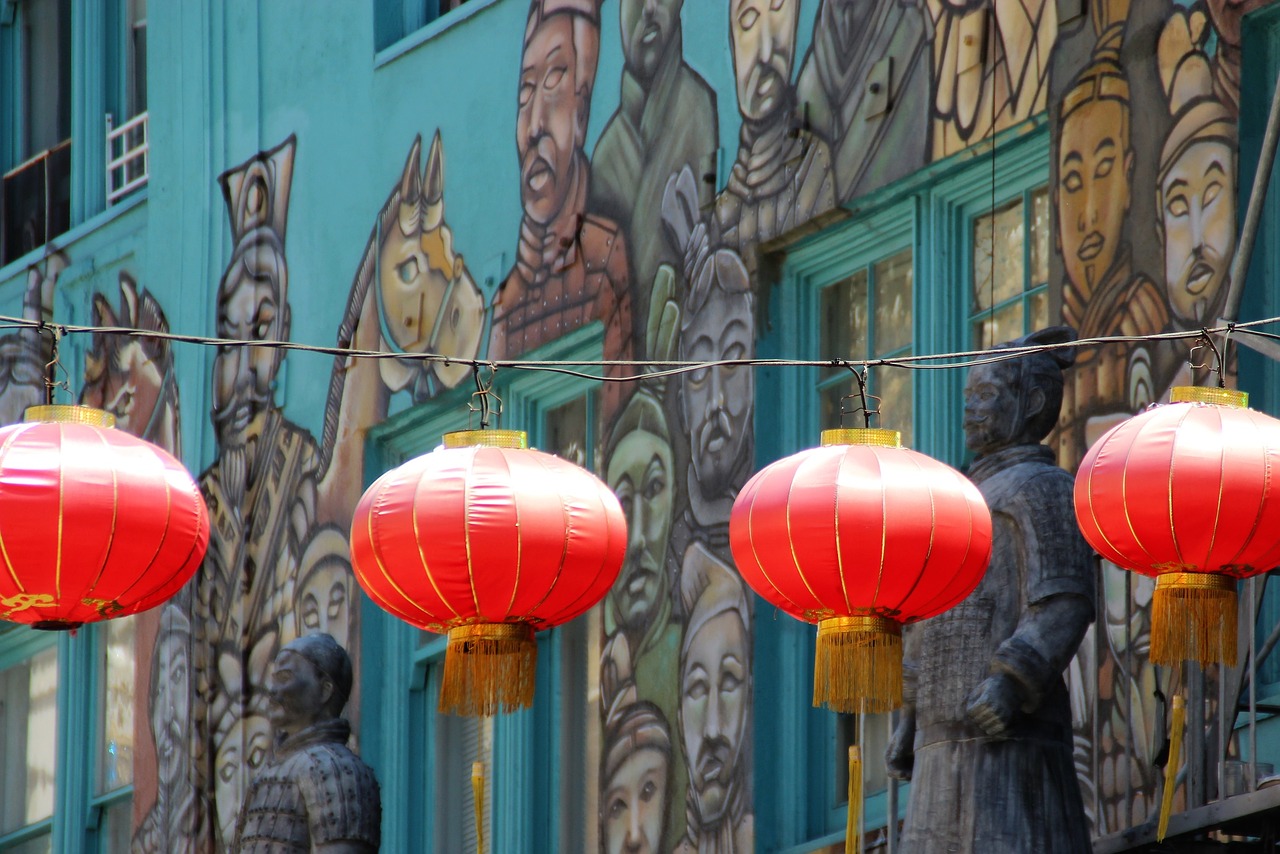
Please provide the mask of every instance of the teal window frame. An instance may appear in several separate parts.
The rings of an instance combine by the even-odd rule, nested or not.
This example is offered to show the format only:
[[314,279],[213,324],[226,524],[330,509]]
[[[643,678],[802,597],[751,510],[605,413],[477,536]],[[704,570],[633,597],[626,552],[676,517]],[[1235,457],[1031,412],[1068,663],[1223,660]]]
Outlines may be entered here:
[[129,783],[100,796],[94,793],[99,761],[104,752],[96,717],[99,694],[102,688],[101,663],[104,653],[105,625],[85,625],[74,634],[42,632],[16,625],[0,629],[0,671],[45,650],[57,648],[58,673],[54,803],[52,816],[0,836],[0,854],[45,836],[51,836],[51,850],[63,854],[104,854],[107,850],[102,823],[108,809],[131,801],[135,787]]
[[[1239,318],[1249,320],[1280,315],[1280,289],[1272,272],[1280,265],[1280,184],[1273,169],[1262,210],[1255,246],[1250,260]],[[1249,71],[1241,80],[1241,103],[1270,106],[1280,68],[1280,6],[1266,6],[1246,15],[1242,29],[1243,55],[1248,58]],[[1237,343],[1239,388],[1250,393],[1250,407],[1274,416],[1280,414],[1280,362],[1246,346]],[[1242,110],[1239,119],[1239,154],[1237,183],[1237,222],[1243,224],[1259,163],[1268,115],[1268,109]],[[1260,653],[1272,628],[1280,619],[1280,587],[1267,575],[1260,579],[1263,587],[1255,634],[1256,649]],[[1280,649],[1258,663],[1257,701],[1261,703],[1280,702]],[[1262,330],[1275,333],[1275,326]],[[1260,759],[1267,754],[1260,750]]]
[[[432,834],[435,814],[447,798],[436,790],[436,732],[438,721],[435,669],[442,661],[447,640],[442,636],[419,646],[420,632],[361,598],[362,670],[360,680],[362,715],[360,730],[362,753],[378,773],[384,793],[398,793],[383,800],[383,850],[420,852],[438,854]],[[583,747],[562,730],[569,703],[581,700],[573,689],[566,690],[566,664],[571,658],[574,626],[565,626],[538,633],[538,668],[534,708],[494,718],[489,850],[521,854],[569,850],[566,829],[575,821],[595,820],[572,799],[564,797],[566,756]],[[474,389],[468,380],[436,399],[404,411],[370,430],[366,446],[366,484],[411,457],[437,447],[444,432],[478,426],[466,408]],[[512,372],[500,373],[495,389],[503,399],[503,414],[497,426],[528,431],[531,448],[543,441],[546,414],[557,407],[587,395],[587,431],[598,442],[600,435],[597,403],[599,380],[544,371]],[[603,326],[596,321],[526,356],[531,360],[599,361],[603,359]],[[584,374],[599,376],[599,367],[578,369]]]
[[[374,0],[373,11],[373,27],[376,64],[385,64],[494,3],[498,0],[466,0],[453,9],[440,11],[440,0]],[[408,5],[422,7],[423,15],[422,23],[415,28],[406,24],[405,12]]]
[[[128,119],[129,94],[128,51],[131,23],[128,19],[128,0],[69,0],[71,34],[70,129],[71,155],[70,178],[70,217],[68,231],[45,236],[49,245],[106,210],[106,114],[112,113],[117,127]],[[23,151],[22,99],[19,89],[22,80],[21,31],[24,17],[23,0],[17,0],[8,24],[0,16],[0,176],[25,162],[32,153]],[[38,248],[10,262],[15,267],[31,263],[31,258],[43,248]],[[145,197],[146,186],[134,192]],[[10,0],[0,0],[1,9]]]
[[[973,220],[1050,182],[1048,118],[1043,114],[848,205],[849,217],[788,247],[776,284],[768,294],[767,325],[758,347],[760,358],[823,360],[857,355],[819,352],[821,290],[908,247],[913,252],[912,351],[915,355],[955,352],[972,347],[970,297],[973,290]],[[780,782],[755,797],[757,851],[785,854],[819,851],[845,838],[846,794],[837,790],[840,716],[811,706],[814,628],[782,615],[757,598],[755,652],[755,779]],[[840,425],[818,423],[822,368],[782,368],[765,365],[757,368],[755,423],[757,468],[819,442],[819,429]],[[912,394],[914,448],[957,467],[966,462],[962,430],[964,372],[957,370],[916,371]],[[886,826],[892,799],[887,789],[866,798],[863,827],[872,830]],[[897,786],[897,817],[904,815],[910,785]],[[992,194],[992,159],[996,164],[997,190]],[[864,763],[883,762],[881,756],[864,756]],[[881,405],[888,412],[895,402],[886,399]]]

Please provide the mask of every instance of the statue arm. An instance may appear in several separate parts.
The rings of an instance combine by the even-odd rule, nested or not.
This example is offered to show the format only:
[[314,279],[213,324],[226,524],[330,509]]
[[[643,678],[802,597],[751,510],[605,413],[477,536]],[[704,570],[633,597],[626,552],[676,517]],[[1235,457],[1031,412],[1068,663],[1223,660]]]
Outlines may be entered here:
[[919,628],[905,625],[903,632],[903,705],[898,714],[898,719],[886,750],[885,757],[887,772],[891,777],[901,780],[911,780],[914,761],[914,744],[916,728],[916,691],[918,683],[918,670],[916,664],[919,645]]

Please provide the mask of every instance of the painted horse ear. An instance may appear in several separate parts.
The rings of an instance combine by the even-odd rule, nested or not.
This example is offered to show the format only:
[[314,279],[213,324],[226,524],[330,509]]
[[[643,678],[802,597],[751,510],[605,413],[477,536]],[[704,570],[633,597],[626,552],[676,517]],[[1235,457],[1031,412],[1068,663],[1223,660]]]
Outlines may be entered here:
[[428,156],[422,198],[422,206],[424,210],[423,231],[439,227],[443,221],[444,215],[443,193],[444,185],[444,156],[441,136],[438,128],[433,137]]
[[417,135],[407,158],[400,185],[400,200],[401,204],[415,203],[421,192],[420,163],[421,135]]

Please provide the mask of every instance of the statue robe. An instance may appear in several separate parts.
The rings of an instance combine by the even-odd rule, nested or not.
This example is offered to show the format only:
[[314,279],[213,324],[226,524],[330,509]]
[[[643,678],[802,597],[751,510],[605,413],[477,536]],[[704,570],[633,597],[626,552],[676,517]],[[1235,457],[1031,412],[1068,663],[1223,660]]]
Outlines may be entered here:
[[[969,473],[989,505],[993,520],[993,554],[988,572],[973,593],[956,608],[909,628],[907,659],[914,659],[918,687],[915,691],[916,734],[912,789],[902,837],[903,850],[919,854],[970,852],[977,854],[1076,853],[1091,852],[1089,832],[1073,764],[1070,703],[1063,674],[1092,618],[1072,619],[1083,611],[1070,598],[1081,597],[1093,607],[1096,583],[1091,553],[1076,527],[1072,504],[1073,477],[1055,464],[1052,451],[1045,445],[1019,445],[978,458]],[[1012,722],[1010,739],[994,739],[966,717],[967,697],[989,674],[1007,672],[1020,687],[1024,703]]]

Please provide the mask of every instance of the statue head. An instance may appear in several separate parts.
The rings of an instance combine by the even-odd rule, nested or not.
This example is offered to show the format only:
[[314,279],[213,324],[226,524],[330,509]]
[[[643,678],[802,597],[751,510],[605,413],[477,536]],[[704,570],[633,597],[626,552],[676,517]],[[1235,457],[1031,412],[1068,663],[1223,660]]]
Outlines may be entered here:
[[620,6],[623,52],[627,68],[641,83],[648,84],[653,80],[669,49],[678,42],[681,21],[680,16],[684,0],[622,0]]
[[603,796],[601,811],[601,847],[605,854],[657,854],[662,850],[663,834],[672,786],[672,749],[669,725],[660,709],[648,701],[633,701],[614,711],[606,726],[603,760],[601,764],[601,789]]
[[791,75],[795,61],[799,0],[732,0],[729,4],[732,55],[740,114],[749,121],[761,121],[773,116],[790,104]]
[[673,456],[666,416],[658,400],[645,388],[633,395],[613,426],[606,451],[606,481],[618,497],[628,525],[628,545],[624,564],[610,595],[620,624],[630,631],[640,630],[649,623],[670,591],[666,556],[674,509]]
[[1112,269],[1121,247],[1125,217],[1129,208],[1134,157],[1130,141],[1130,89],[1118,53],[1122,27],[1114,27],[1103,34],[1089,64],[1076,76],[1061,103],[1057,160],[1057,182],[1052,191],[1058,218],[1058,238],[1068,279],[1088,297]]
[[[1002,361],[976,365],[970,368],[964,394],[965,402],[963,426],[967,448],[981,456],[1015,445],[1037,443],[1046,437],[1056,424],[1060,411],[1064,388],[1063,368],[1075,363],[1075,348],[1061,348],[1026,355]],[[1013,348],[1065,343],[1076,340],[1075,330],[1064,326],[1046,328],[1001,345],[997,348]]]
[[315,633],[297,638],[282,648],[276,658],[267,684],[268,714],[277,742],[321,721],[338,717],[349,697],[353,681],[352,665],[346,652],[329,634]]
[[546,226],[563,213],[576,178],[577,160],[585,141],[599,48],[599,13],[597,0],[532,0],[526,27],[518,93],[517,148],[520,163],[521,197],[526,217]]
[[741,759],[748,737],[748,714],[750,703],[750,620],[745,588],[731,569],[696,541],[683,563],[681,578],[681,597],[687,619],[681,648],[679,718],[689,777],[689,799],[704,826],[717,825],[728,815],[738,789],[743,784]]

